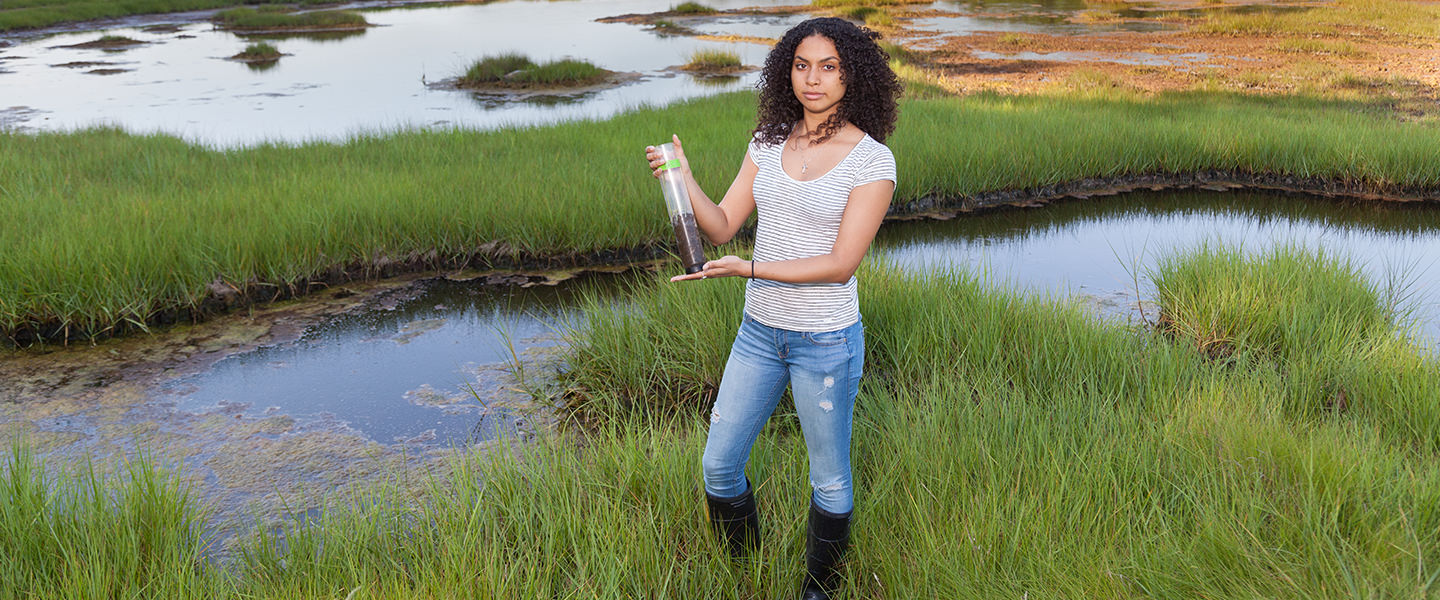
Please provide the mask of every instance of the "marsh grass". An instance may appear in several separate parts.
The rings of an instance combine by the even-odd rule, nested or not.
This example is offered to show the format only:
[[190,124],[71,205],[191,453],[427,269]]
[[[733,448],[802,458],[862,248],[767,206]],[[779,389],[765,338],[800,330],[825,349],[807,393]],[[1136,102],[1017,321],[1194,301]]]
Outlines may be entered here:
[[891,27],[895,24],[893,17],[887,10],[873,6],[865,6],[845,6],[835,9],[835,15],[847,19],[859,21],[868,26],[876,28]]
[[[697,162],[697,178],[711,190],[722,190],[743,157],[735,137],[753,124],[754,94],[738,93],[621,115],[610,120],[491,132],[413,132],[365,135],[346,143],[211,151],[163,136],[134,136],[110,130],[0,137],[0,214],[13,215],[0,224],[0,329],[10,332],[46,324],[49,331],[97,334],[149,321],[159,310],[201,308],[214,281],[242,288],[285,285],[343,266],[363,276],[382,258],[436,266],[470,261],[477,266],[650,246],[672,236],[651,182],[631,159],[634,144],[680,133]],[[991,190],[1035,188],[1084,178],[1221,169],[1363,183],[1374,190],[1439,188],[1440,123],[1402,123],[1365,104],[1294,97],[1251,98],[1220,93],[1189,93],[1144,97],[1104,88],[1058,96],[1017,97],[990,95],[905,101],[896,133],[887,141],[902,160],[897,207],[921,197],[956,198]],[[526,174],[560,155],[570,169],[598,176],[532,185]],[[603,200],[606,211],[577,210]]]
[[706,5],[695,2],[684,2],[684,3],[671,7],[670,12],[685,15],[706,15],[718,12],[717,10]]
[[232,58],[243,60],[256,60],[258,61],[279,59],[283,54],[274,45],[262,42],[248,45],[243,51],[233,56]]
[[1234,248],[1204,248],[1162,261],[1153,274],[1162,311],[1158,323],[1163,332],[1192,345],[1207,356],[1262,372],[1277,380],[1279,408],[1300,418],[1318,419],[1339,414],[1369,424],[1398,447],[1416,448],[1429,454],[1440,450],[1440,402],[1426,399],[1426,390],[1440,388],[1440,374],[1408,337],[1397,301],[1363,278],[1353,264],[1325,252],[1285,247],[1253,259]]
[[[1362,362],[1356,369],[1378,379],[1403,374],[1415,387],[1386,387],[1353,409],[1316,416],[1284,407],[1287,365],[1337,339],[1327,326],[1296,328],[1294,355],[1221,364],[1178,335],[1098,321],[1076,303],[1007,291],[964,271],[927,275],[904,274],[880,259],[861,268],[868,362],[853,427],[857,506],[854,544],[844,573],[846,596],[864,598],[1126,597],[1428,597],[1440,576],[1440,468],[1435,451],[1415,446],[1416,432],[1372,425],[1384,413],[1416,428],[1433,427],[1434,414],[1409,412],[1440,395],[1433,363],[1398,345],[1390,360]],[[321,517],[305,522],[259,523],[226,569],[193,569],[199,539],[174,533],[159,543],[176,551],[143,553],[139,571],[168,578],[125,577],[106,596],[227,597],[783,597],[796,595],[801,576],[808,465],[801,431],[787,399],[758,438],[748,470],[762,511],[760,549],[746,562],[729,561],[706,525],[699,468],[709,399],[740,316],[742,279],[670,285],[662,276],[637,283],[626,306],[591,296],[567,349],[572,407],[588,422],[581,447],[564,436],[455,454],[449,466],[414,486],[403,473],[352,496],[331,498]],[[1335,321],[1360,313],[1375,344],[1400,331],[1344,265],[1297,249],[1254,258],[1216,250],[1173,256],[1170,262],[1236,289],[1252,277],[1290,273],[1301,284],[1274,287],[1273,304],[1251,304],[1250,322]],[[114,504],[56,504],[59,482],[11,466],[0,499],[0,525],[17,534],[73,513],[97,529],[55,536],[7,535],[0,544],[55,546],[53,553],[25,550],[21,557],[66,556],[134,525],[101,508],[142,504],[145,489],[174,489],[170,479],[141,468],[141,487],[106,478],[101,486]],[[58,569],[51,561],[27,560],[0,567],[4,590]],[[1159,298],[1170,315],[1183,304],[1213,313],[1229,295]],[[1358,290],[1319,308],[1305,306],[1312,284]],[[202,512],[170,500],[161,532]],[[115,563],[76,561],[72,580],[101,576]],[[61,597],[76,587],[42,588],[37,597]]]
[[258,9],[246,7],[236,8],[220,12],[215,19],[223,28],[234,31],[315,30],[360,29],[370,26],[365,18],[358,13],[343,11],[321,11],[298,13],[292,13],[280,7],[267,6]]
[[0,556],[5,557],[0,572],[1,595],[22,591],[26,597],[77,598],[128,597],[143,589],[197,592],[213,583],[203,557],[209,543],[202,533],[205,512],[183,484],[143,456],[123,464],[117,474],[103,475],[89,465],[51,472],[18,441],[0,466]]
[[559,85],[583,85],[595,82],[608,76],[610,72],[583,61],[568,59],[538,64],[523,55],[511,53],[484,58],[474,63],[458,80],[460,87],[517,87]]
[[700,49],[692,53],[687,63],[683,68],[694,71],[718,71],[722,72],[738,70],[743,67],[739,55],[732,51]]

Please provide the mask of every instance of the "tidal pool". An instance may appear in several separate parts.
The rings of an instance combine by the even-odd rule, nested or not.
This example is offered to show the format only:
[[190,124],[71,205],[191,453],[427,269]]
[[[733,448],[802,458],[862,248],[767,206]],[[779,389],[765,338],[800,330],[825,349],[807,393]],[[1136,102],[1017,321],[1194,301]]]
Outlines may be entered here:
[[541,368],[537,355],[561,342],[563,330],[579,316],[575,312],[582,296],[617,297],[624,276],[591,274],[560,282],[487,284],[483,281],[424,280],[405,301],[381,308],[338,315],[308,329],[299,339],[230,356],[203,372],[164,383],[159,396],[184,411],[202,413],[226,410],[253,419],[282,413],[301,422],[337,420],[375,442],[443,447],[471,444],[529,430],[524,376],[513,371],[516,364]]

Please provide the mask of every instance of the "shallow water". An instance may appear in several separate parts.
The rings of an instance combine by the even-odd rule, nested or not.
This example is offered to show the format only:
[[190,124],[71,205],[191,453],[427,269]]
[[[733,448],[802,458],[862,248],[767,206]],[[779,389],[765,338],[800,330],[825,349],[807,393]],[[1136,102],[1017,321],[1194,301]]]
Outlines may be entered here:
[[920,222],[883,228],[876,240],[877,251],[906,269],[929,271],[960,269],[982,271],[999,283],[1032,291],[1083,296],[1107,316],[1138,317],[1137,303],[1154,295],[1145,276],[1160,258],[1208,243],[1224,243],[1259,252],[1285,242],[1329,250],[1353,260],[1373,283],[1401,288],[1407,307],[1419,323],[1418,331],[1433,349],[1440,340],[1440,207],[1335,200],[1243,192],[1193,192],[1189,193],[1137,193],[1059,203],[1039,209],[959,216],[949,221]]
[[563,329],[574,321],[581,296],[616,297],[627,276],[601,274],[545,285],[488,285],[475,281],[429,280],[420,285],[413,298],[382,309],[339,315],[311,328],[298,340],[230,356],[201,373],[163,384],[161,399],[174,402],[179,410],[203,413],[226,409],[251,419],[281,413],[301,421],[336,419],[375,442],[446,446],[476,443],[524,430],[527,417],[513,401],[517,393],[523,398],[525,381],[513,371],[513,363],[540,364],[538,356],[561,342]]
[[[164,132],[209,145],[230,146],[275,141],[339,140],[359,132],[408,128],[486,128],[588,118],[605,118],[643,104],[654,105],[753,86],[755,73],[716,83],[665,70],[686,63],[691,53],[702,48],[737,52],[744,64],[759,65],[768,48],[762,45],[659,36],[642,25],[594,22],[602,17],[667,10],[670,0],[578,0],[561,2],[501,2],[363,12],[374,27],[358,34],[288,37],[270,41],[287,55],[268,68],[227,60],[252,40],[197,22],[180,23],[175,31],[146,30],[164,18],[140,25],[31,39],[6,50],[0,82],[5,97],[0,106],[6,126],[23,130],[63,130],[110,123],[134,132]],[[611,71],[639,73],[638,81],[568,99],[562,96],[523,102],[496,102],[493,97],[426,85],[458,75],[475,59],[507,52],[521,52],[540,62],[568,57],[583,58]],[[127,36],[147,43],[121,51],[65,48],[106,34]],[[780,0],[726,0],[706,3],[720,9],[783,4]],[[744,18],[732,18],[713,28],[752,35]],[[756,31],[770,32],[768,17],[756,17]],[[105,63],[79,68],[54,66],[77,62]],[[100,69],[121,71],[107,76],[93,73]]]
[[[270,142],[340,141],[359,133],[420,128],[488,129],[582,119],[602,119],[642,105],[664,105],[678,100],[754,87],[758,72],[723,78],[700,78],[673,70],[699,49],[735,51],[745,65],[760,66],[768,49],[765,44],[717,41],[659,34],[646,25],[596,22],[600,18],[665,11],[676,3],[670,0],[583,0],[536,2],[514,1],[362,11],[374,26],[364,31],[284,36],[243,36],[214,29],[202,12],[122,19],[119,26],[88,31],[72,26],[41,38],[10,36],[13,45],[0,54],[0,128],[24,131],[56,131],[110,124],[137,133],[163,132],[209,146],[229,147]],[[521,98],[449,89],[436,83],[455,77],[479,58],[509,52],[523,53],[538,61],[580,57],[610,71],[636,74],[615,87]],[[899,37],[919,46],[940,43],[949,36],[1000,31],[1076,34],[1155,29],[1152,23],[1068,23],[1069,5],[1040,2],[1003,5],[995,16],[959,15],[916,19],[909,25],[921,31]],[[812,14],[763,14],[674,17],[670,19],[703,35],[775,38]],[[277,46],[286,56],[272,63],[243,63],[227,59],[261,38]],[[71,48],[103,35],[122,35],[145,43],[122,49]],[[725,0],[705,3],[720,10],[797,4],[796,0]],[[997,9],[940,1],[929,8],[959,12]]]

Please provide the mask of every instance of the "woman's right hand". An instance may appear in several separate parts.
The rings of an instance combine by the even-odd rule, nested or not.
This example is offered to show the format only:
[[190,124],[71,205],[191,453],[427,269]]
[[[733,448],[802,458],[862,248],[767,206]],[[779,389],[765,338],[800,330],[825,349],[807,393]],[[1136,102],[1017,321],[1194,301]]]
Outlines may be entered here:
[[[646,146],[646,157],[654,177],[658,178],[661,172],[660,167],[664,165],[664,161],[661,155],[659,148],[654,146]],[[681,174],[690,174],[690,166],[683,150],[680,140],[676,135],[672,134],[672,142],[674,146],[676,155],[680,163]]]

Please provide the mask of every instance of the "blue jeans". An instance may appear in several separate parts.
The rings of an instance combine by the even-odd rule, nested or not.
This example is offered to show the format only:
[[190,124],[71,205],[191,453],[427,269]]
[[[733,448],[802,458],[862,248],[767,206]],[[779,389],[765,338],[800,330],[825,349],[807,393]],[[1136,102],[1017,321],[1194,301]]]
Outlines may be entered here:
[[735,339],[711,415],[710,429],[702,462],[706,491],[714,497],[733,498],[746,492],[745,468],[752,446],[789,382],[808,451],[813,502],[820,508],[835,515],[849,513],[853,507],[853,488],[850,459],[850,445],[854,406],[864,362],[863,324],[859,322],[844,329],[828,332],[800,332],[768,327],[746,315]]

